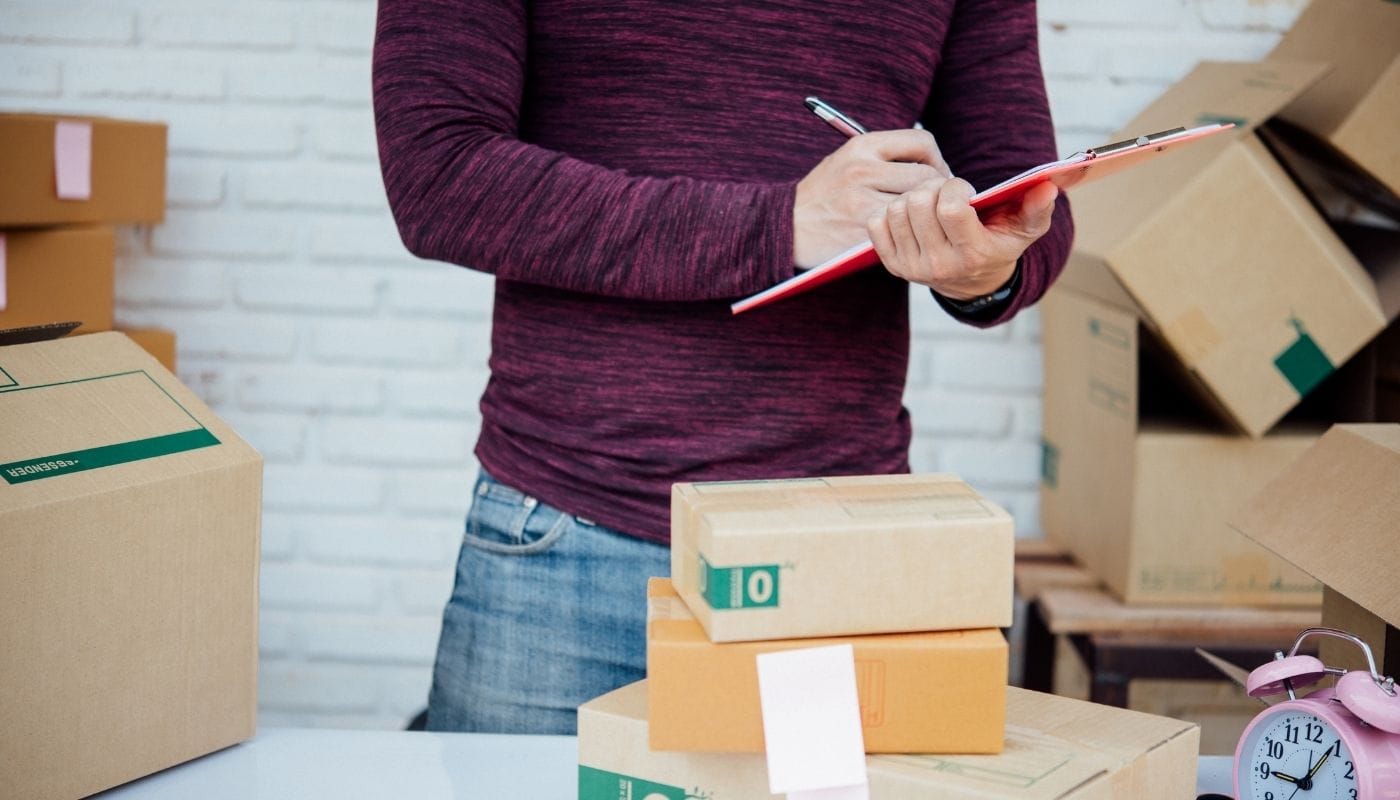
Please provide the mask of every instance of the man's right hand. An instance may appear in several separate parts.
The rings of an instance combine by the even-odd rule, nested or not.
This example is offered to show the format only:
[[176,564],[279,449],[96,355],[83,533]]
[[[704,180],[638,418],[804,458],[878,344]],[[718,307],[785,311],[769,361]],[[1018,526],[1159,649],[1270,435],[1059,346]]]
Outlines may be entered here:
[[794,260],[799,269],[811,268],[867,239],[866,220],[886,206],[893,199],[935,177],[952,177],[932,134],[917,128],[866,133],[855,137],[826,157],[797,184],[794,208]]

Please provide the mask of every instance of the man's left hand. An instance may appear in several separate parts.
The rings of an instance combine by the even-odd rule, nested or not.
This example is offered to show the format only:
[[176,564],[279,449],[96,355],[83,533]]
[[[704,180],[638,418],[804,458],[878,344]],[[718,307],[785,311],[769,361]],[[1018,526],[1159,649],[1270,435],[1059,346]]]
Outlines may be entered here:
[[1047,182],[1028,191],[1019,202],[994,210],[984,221],[969,203],[975,192],[965,179],[939,177],[899,196],[866,222],[870,238],[888,271],[900,278],[930,287],[945,297],[962,302],[994,293],[1011,279],[1022,252],[1050,229],[1058,188]]

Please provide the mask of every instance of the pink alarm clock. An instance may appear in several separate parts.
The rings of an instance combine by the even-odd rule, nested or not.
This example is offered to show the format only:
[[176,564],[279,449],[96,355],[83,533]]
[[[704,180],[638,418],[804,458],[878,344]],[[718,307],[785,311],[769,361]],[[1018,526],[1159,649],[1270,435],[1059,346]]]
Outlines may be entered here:
[[[1290,698],[1261,712],[1245,729],[1234,758],[1234,787],[1237,800],[1400,800],[1400,701],[1394,679],[1380,676],[1369,646],[1355,635],[1331,628],[1310,628],[1300,633],[1287,656],[1276,652],[1275,660],[1252,671],[1245,686],[1249,696],[1259,698],[1286,693]],[[1314,656],[1297,654],[1305,639],[1324,636],[1339,638],[1357,645],[1365,655],[1370,672],[1330,669]],[[1299,699],[1294,690],[1314,684],[1329,674],[1340,676],[1334,688],[1319,689]]]

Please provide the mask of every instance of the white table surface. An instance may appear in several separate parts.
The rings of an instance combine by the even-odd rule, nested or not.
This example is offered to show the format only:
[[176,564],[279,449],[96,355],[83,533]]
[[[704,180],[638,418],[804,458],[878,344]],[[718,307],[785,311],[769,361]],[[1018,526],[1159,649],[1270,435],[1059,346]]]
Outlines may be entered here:
[[[320,800],[477,800],[566,800],[577,796],[577,749],[575,737],[427,733],[421,732],[318,730],[265,728],[249,741],[94,796],[103,800]],[[1198,791],[1229,792],[1230,757],[1202,757],[1198,777]]]

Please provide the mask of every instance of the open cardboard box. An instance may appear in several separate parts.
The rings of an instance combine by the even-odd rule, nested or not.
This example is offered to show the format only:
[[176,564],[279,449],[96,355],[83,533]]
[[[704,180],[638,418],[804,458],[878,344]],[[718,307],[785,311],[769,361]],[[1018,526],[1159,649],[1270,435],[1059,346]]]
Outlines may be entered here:
[[[866,757],[871,799],[876,800],[1178,800],[1194,796],[1199,729],[1191,723],[1018,689],[1006,688],[1006,748],[999,755],[883,755]],[[586,703],[579,710],[579,800],[614,800],[640,797],[649,800],[748,800],[771,797],[763,755],[651,751],[648,745],[648,688],[643,680]]]
[[1332,68],[1309,89],[1292,100],[1280,113],[1282,120],[1308,133],[1375,178],[1394,195],[1400,195],[1400,136],[1396,135],[1397,110],[1400,106],[1400,4],[1375,0],[1314,0],[1268,56],[1269,60],[1327,62]]
[[[1261,491],[1230,520],[1235,528],[1326,584],[1322,624],[1349,630],[1367,640],[1386,671],[1400,672],[1400,551],[1396,537],[1400,529],[1400,424],[1336,425]],[[1355,647],[1326,638],[1321,645],[1323,661],[1331,666],[1360,667],[1364,665]]]
[[1305,93],[1328,71],[1326,64],[1204,62],[1127,125],[1125,135],[1193,123],[1232,120],[1239,128],[1113,179],[1073,191],[1078,240],[1060,285],[1135,315],[1162,340],[1221,417],[1255,438],[1263,435],[1400,313],[1400,292],[1388,262],[1368,271],[1326,222],[1257,135],[1257,128]]
[[0,348],[0,557],[0,795],[31,800],[74,800],[247,739],[255,725],[261,457],[146,352],[119,333],[110,332]]

